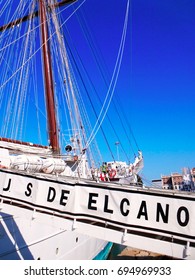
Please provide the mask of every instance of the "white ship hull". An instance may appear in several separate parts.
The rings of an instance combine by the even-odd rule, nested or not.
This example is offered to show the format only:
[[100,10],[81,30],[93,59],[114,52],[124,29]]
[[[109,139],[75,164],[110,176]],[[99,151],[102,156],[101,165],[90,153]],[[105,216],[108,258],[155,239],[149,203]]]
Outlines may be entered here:
[[[73,231],[67,231],[63,225],[63,218],[44,210],[44,205],[36,212],[37,205],[30,202],[26,202],[19,198],[21,189],[26,190],[26,187],[29,181],[29,177],[22,176],[16,173],[12,176],[12,174],[8,172],[2,174],[0,179],[1,183],[1,196],[0,239],[0,259],[9,259],[13,260],[18,259],[35,259],[48,260],[46,259],[56,260],[65,259],[70,260],[85,259],[83,260],[93,259],[103,250],[108,248],[106,246],[108,242],[100,240],[76,233]],[[18,197],[12,197],[12,183],[18,189]],[[45,187],[43,183],[43,188],[50,186],[47,180]],[[10,180],[9,190],[6,180]],[[36,184],[36,179],[34,179],[33,184]]]
[[[52,218],[44,214],[38,214],[39,217],[32,221],[30,217],[32,214],[29,210],[21,209],[17,210],[12,206],[10,205],[4,208],[6,213],[1,213],[2,216],[1,221],[1,234],[0,241],[1,239],[0,259],[7,260],[18,260],[22,259],[31,260],[35,259],[44,260],[60,260],[64,259],[69,260],[93,259],[107,246],[107,242],[86,236],[67,231],[62,229],[61,231],[52,226],[52,222]],[[48,227],[48,220],[50,220],[51,224]],[[12,212],[16,212],[12,216]]]

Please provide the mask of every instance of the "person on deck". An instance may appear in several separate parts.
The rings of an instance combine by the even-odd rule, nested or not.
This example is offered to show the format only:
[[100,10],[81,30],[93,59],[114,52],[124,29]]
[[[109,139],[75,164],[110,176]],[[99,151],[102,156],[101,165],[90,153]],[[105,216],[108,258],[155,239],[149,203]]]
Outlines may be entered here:
[[[101,167],[101,172],[103,176],[104,180],[104,181],[108,181],[108,167],[106,162],[103,162],[102,166]],[[102,181],[102,178],[101,179]]]

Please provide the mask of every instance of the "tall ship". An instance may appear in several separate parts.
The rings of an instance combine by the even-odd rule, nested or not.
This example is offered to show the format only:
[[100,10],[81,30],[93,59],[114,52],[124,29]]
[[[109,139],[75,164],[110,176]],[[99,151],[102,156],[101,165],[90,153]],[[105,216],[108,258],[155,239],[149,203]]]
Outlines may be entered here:
[[[96,122],[92,125],[90,121],[92,109],[97,104],[91,101],[95,94],[90,94],[89,77],[85,71],[85,62],[82,62],[77,51],[78,47],[85,48],[74,43],[70,44],[71,38],[66,23],[75,16],[80,23],[82,13],[80,12],[87,2],[82,0],[9,0],[0,2],[0,66],[1,70],[0,89],[1,122],[0,144],[0,259],[54,259],[102,259],[107,257],[112,243],[97,237],[90,236],[87,231],[80,234],[75,230],[77,221],[85,223],[94,223],[89,212],[83,214],[82,208],[86,207],[84,200],[86,190],[89,192],[91,187],[95,188],[126,184],[138,184],[137,174],[143,166],[143,158],[140,150],[132,164],[113,159],[104,166],[95,137],[101,126],[111,101],[117,79],[126,37],[129,7],[129,1],[126,2],[124,16],[124,26],[121,32],[121,43],[111,81],[107,88],[107,95],[101,105],[103,109],[98,116],[95,110]],[[88,211],[95,211],[95,198],[89,193]],[[84,78],[88,78],[88,84],[84,84]],[[67,223],[71,225],[68,230]],[[90,37],[88,32],[85,36]]]

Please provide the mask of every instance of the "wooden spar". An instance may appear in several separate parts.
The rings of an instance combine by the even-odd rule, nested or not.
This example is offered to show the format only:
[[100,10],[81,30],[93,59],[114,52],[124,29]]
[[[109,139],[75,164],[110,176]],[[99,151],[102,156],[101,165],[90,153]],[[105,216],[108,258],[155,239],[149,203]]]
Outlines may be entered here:
[[54,4],[49,6],[51,9],[54,8],[60,7],[65,5],[66,4],[72,3],[78,1],[76,0],[63,0],[60,2],[58,2]]
[[23,22],[24,22],[30,19],[38,16],[38,11],[35,12],[28,15],[18,19],[14,21],[4,25],[0,27],[0,32],[1,32],[7,29],[11,28],[20,24]]
[[[7,29],[12,28],[17,25],[30,19],[38,16],[39,15],[39,11],[36,11],[32,13],[21,18],[15,20],[11,22],[0,27],[0,32],[1,32]],[[52,5],[48,5],[48,11],[52,11],[51,10],[65,5],[71,3],[78,1],[76,0],[64,0],[60,2],[58,2]]]
[[39,6],[40,21],[41,37],[43,65],[43,68],[45,83],[44,82],[45,88],[45,94],[47,111],[48,125],[48,132],[49,136],[50,144],[54,153],[59,153],[58,129],[57,125],[56,116],[54,93],[53,78],[51,61],[50,48],[48,38],[48,30],[46,12],[46,5],[45,0],[39,0]]

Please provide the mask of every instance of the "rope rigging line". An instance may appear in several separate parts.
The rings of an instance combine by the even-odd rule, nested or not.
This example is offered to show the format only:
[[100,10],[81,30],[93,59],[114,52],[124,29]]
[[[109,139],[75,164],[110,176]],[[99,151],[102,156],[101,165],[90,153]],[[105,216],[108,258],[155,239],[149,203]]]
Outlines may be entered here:
[[[6,125],[1,127],[4,132],[0,134],[8,135],[8,131],[12,134],[6,137],[13,138],[20,138],[18,135],[22,132],[24,135],[24,126],[22,131],[22,123],[24,123],[24,115],[28,119],[24,113],[24,108],[22,105],[27,97],[25,90],[27,89],[27,82],[29,87],[31,76],[27,79],[28,71],[25,66],[29,63],[29,67],[34,59],[32,59],[43,46],[42,44],[39,49],[31,48],[32,44],[36,45],[34,39],[30,39],[31,35],[39,27],[34,28],[30,28],[33,26],[29,22],[35,23],[34,19],[33,21],[29,20],[27,26],[22,24],[16,27],[13,32],[12,28],[8,31],[11,36],[7,36],[7,33],[3,32],[1,34],[1,38],[6,36],[6,48],[2,48],[2,53],[10,46],[11,50],[12,58],[8,56],[9,58],[9,62],[3,54],[0,59],[5,60],[7,64],[10,62],[10,64],[6,71],[3,71],[2,84],[0,88],[1,92],[6,94],[0,94],[0,99],[5,98],[3,99],[8,99],[8,91],[9,93],[9,100],[6,113],[7,117]],[[75,11],[70,14],[68,18],[63,21],[59,28],[61,28],[75,13],[87,0],[84,0],[77,8]],[[24,35],[18,37],[24,39],[22,43],[26,47],[22,48],[24,51],[21,52],[21,40],[15,39],[21,30]],[[19,11],[24,14],[27,8],[22,6]],[[60,12],[56,13],[58,15],[62,13],[67,7],[63,8],[65,9],[60,9]],[[53,38],[56,32],[50,34],[52,35],[48,38],[48,42],[52,37]],[[38,114],[38,104],[36,99],[36,111]],[[14,83],[7,83],[15,77]],[[27,48],[28,43],[24,43],[29,40],[31,43]],[[31,9],[30,14],[33,14],[33,9],[31,5]],[[16,60],[14,54],[18,54],[18,58]],[[30,48],[29,49],[28,54],[24,49]],[[23,94],[18,95],[17,92],[21,91]],[[40,138],[40,124],[39,126],[39,140]],[[28,106],[25,106],[25,110],[28,111]],[[9,112],[12,111],[14,110],[13,115]],[[13,59],[14,67],[11,64]],[[16,46],[12,43],[17,42]],[[52,18],[51,14],[48,20]],[[13,117],[13,121],[10,121],[12,117]],[[18,109],[13,109],[18,106]],[[5,85],[7,88],[3,89]],[[13,136],[15,132],[17,135]],[[27,32],[24,32],[26,28]],[[30,67],[27,68],[30,70]],[[7,109],[10,107],[10,110]],[[23,78],[23,82],[21,82]],[[25,28],[21,27],[24,26]],[[21,88],[21,90],[18,89]]]
[[[61,52],[60,53],[62,58],[60,61],[64,63],[66,71],[64,74],[64,76],[67,74],[66,80],[68,81],[64,84],[68,85],[70,91],[69,93],[70,95],[69,104],[71,99],[72,102],[73,112],[72,112],[70,104],[69,106],[70,110],[69,110],[71,114],[71,118],[73,130],[77,130],[80,134],[80,130],[82,134],[83,135],[83,139],[85,139],[85,134],[83,129],[82,120],[80,113],[79,106],[76,95],[78,92],[78,88],[76,84],[76,79],[74,82],[73,79],[74,77],[71,65],[69,59],[64,43],[61,38],[61,33],[60,35],[58,24],[56,19],[55,29],[56,28],[57,37],[60,47]],[[82,138],[82,137],[78,137],[81,138]],[[81,152],[82,148],[80,151]]]
[[[21,70],[20,77],[16,77],[16,83],[12,83],[11,87],[9,91],[9,100],[7,108],[7,113],[3,114],[5,115],[5,123],[7,124],[11,118],[10,111],[12,111],[13,116],[10,129],[11,135],[13,135],[13,129],[19,131],[19,122],[17,121],[20,117],[22,123],[24,119],[24,108],[21,107],[23,103],[26,98],[25,94],[25,90],[27,83],[27,79],[29,78],[24,78],[24,76],[27,77],[28,73]],[[26,28],[28,31],[26,32],[27,36],[26,41],[23,52],[17,50],[22,47],[21,46],[21,45],[12,50],[11,54],[4,54],[3,56],[3,60],[7,62],[6,63],[7,67],[5,68],[3,65],[5,71],[1,71],[4,73],[4,77],[1,78],[5,80],[7,73],[8,75],[10,71],[11,72],[13,73],[14,66],[15,68],[24,58],[27,53],[31,48],[31,45],[27,51],[28,40],[29,42],[29,27],[27,26]],[[16,13],[18,10],[21,12],[27,9],[31,9],[31,7],[23,7],[21,0],[19,6],[17,6]],[[20,32],[20,28],[16,28],[16,32],[9,31],[12,37],[16,36]],[[8,129],[8,125],[2,126],[2,130],[6,131]],[[12,110],[13,104],[17,105],[18,104],[19,105],[17,109],[13,110]],[[17,59],[15,59],[15,56],[17,52],[19,55]],[[23,89],[20,91],[24,94],[19,94],[20,89]],[[23,78],[23,82],[21,84],[21,82]],[[29,21],[29,25],[30,27],[30,23]],[[10,36],[10,40],[12,39]]]
[[[127,30],[128,16],[129,6],[129,2],[128,0],[124,26],[121,41],[117,58],[114,69],[112,77],[107,94],[102,107],[101,111],[91,134],[89,138],[85,148],[89,148],[88,147],[91,143],[95,137],[100,128],[101,125],[105,117],[112,99],[116,85],[119,73],[123,55],[125,42]],[[105,106],[106,106],[105,111],[104,114],[103,113],[104,108]],[[107,107],[106,104],[108,98],[109,98]],[[102,113],[103,114],[102,118],[100,122],[100,120]],[[110,95],[110,99],[109,97],[109,93]]]
[[[7,45],[0,49],[0,53],[2,51],[11,45],[15,43],[24,37],[26,37],[27,33],[25,33],[21,36],[17,37],[17,39],[15,39],[15,40],[11,42]],[[60,10],[57,14],[56,12],[56,16],[57,16],[62,13],[71,6],[75,4],[74,3],[70,3],[68,7],[65,6],[62,10],[61,8]],[[32,31],[33,33],[34,30],[39,29],[42,24],[44,24],[44,22],[42,23],[37,25],[29,31]],[[52,16],[48,17],[46,21],[49,21],[50,20]],[[75,13],[72,13],[67,20],[69,20],[71,16]],[[5,29],[3,32],[3,33],[7,31],[9,29]],[[19,7],[19,5],[17,9],[18,10],[20,11]],[[33,14],[33,10],[32,13],[30,14]],[[84,0],[85,3],[86,0]],[[81,5],[83,4],[82,2]],[[20,0],[22,1],[24,0]]]
[[[88,27],[87,26],[84,15],[82,15],[82,11],[81,10],[82,19],[82,23],[84,23],[84,26],[79,19],[78,14],[77,16],[84,35],[86,38],[87,42],[88,42],[94,58],[99,70],[100,70],[103,79],[106,85],[107,85],[107,80],[105,76],[106,73],[104,74],[101,68],[101,64],[102,62],[103,64],[106,69],[106,65],[104,60],[103,60],[101,55],[98,55],[98,52],[95,44],[92,38],[91,33]],[[102,101],[101,101],[96,89],[86,69],[86,68],[82,62],[82,60],[75,46],[74,47],[75,51],[77,55],[82,67],[84,70],[86,75],[92,86],[98,100],[102,108]],[[110,118],[108,114],[107,113],[107,118],[110,125],[116,137],[120,143],[121,144],[121,148],[123,152],[126,157],[127,161],[130,161],[129,157],[124,148],[121,140],[113,124],[112,123]],[[105,133],[101,125],[100,124],[100,128],[103,135],[105,141],[110,152],[111,156],[115,162],[114,156]],[[89,92],[85,85],[85,91],[87,92],[88,98],[90,101],[91,106],[96,117],[97,119],[98,117],[97,113],[93,105],[93,103],[90,97]],[[73,55],[72,56],[76,65],[76,62]],[[72,52],[71,48],[69,48],[71,53]],[[85,28],[86,32],[84,30]],[[77,68],[78,70],[78,65]],[[119,115],[118,111],[117,112]]]
[[[91,52],[93,53],[93,56],[96,63],[106,86],[108,86],[108,81],[107,83],[108,78],[106,78],[106,74],[108,73],[108,70],[100,52],[100,50],[97,50],[97,44],[95,44],[90,31],[85,20],[85,15],[83,15],[81,10],[82,20],[83,24],[84,23],[82,30],[84,35],[86,38],[87,42],[89,42]],[[124,129],[124,124],[116,105],[114,99],[113,100],[113,104],[115,108],[116,112],[116,113],[122,126],[124,130],[123,130],[135,156],[135,152],[132,145],[132,142],[127,133],[127,129]],[[116,137],[120,143],[121,144],[121,148],[128,161],[130,161],[129,157],[124,148],[121,141],[119,136],[110,119],[108,114],[107,113],[107,118],[109,122]],[[136,146],[138,150],[140,150],[139,148],[136,140],[131,127],[123,111],[121,110],[124,116],[124,120],[126,121],[127,125],[132,136]],[[102,103],[96,91],[95,91],[101,105],[102,105]],[[102,65],[104,65],[104,67],[107,71],[104,72],[102,69]],[[90,79],[91,84],[93,83]],[[79,18],[77,14],[78,19],[79,21]],[[85,27],[86,33],[84,30]],[[82,64],[83,68],[85,67]],[[130,12],[131,14],[131,10],[130,8]],[[81,28],[82,26],[80,22]],[[89,74],[88,77],[90,80],[89,76]]]
[[[45,44],[42,44],[26,61],[15,71],[13,75],[12,75],[0,86],[0,90],[17,74],[37,53],[41,50],[44,45]],[[76,12],[86,1],[87,0],[83,0],[83,1],[72,13],[61,25],[60,28],[73,16]],[[47,40],[47,41],[51,40],[51,38],[57,33],[55,32],[51,34]]]
[[[81,80],[86,93],[88,98],[90,102],[90,104],[97,119],[98,119],[98,116],[94,106],[94,104],[88,90],[86,86],[83,78],[81,74],[81,71],[80,71],[76,61],[74,57],[73,53],[71,49],[68,45],[70,53],[71,55],[79,75]],[[102,127],[101,125],[100,127],[101,131],[103,135],[105,141],[107,145],[113,159],[115,162],[115,159],[110,146],[108,140]],[[85,68],[79,55],[77,51],[77,54],[81,64],[85,71],[87,70]],[[86,73],[87,75],[89,79],[90,79],[87,73],[87,71]],[[87,143],[86,141],[85,146]],[[67,43],[68,44],[68,41]]]

